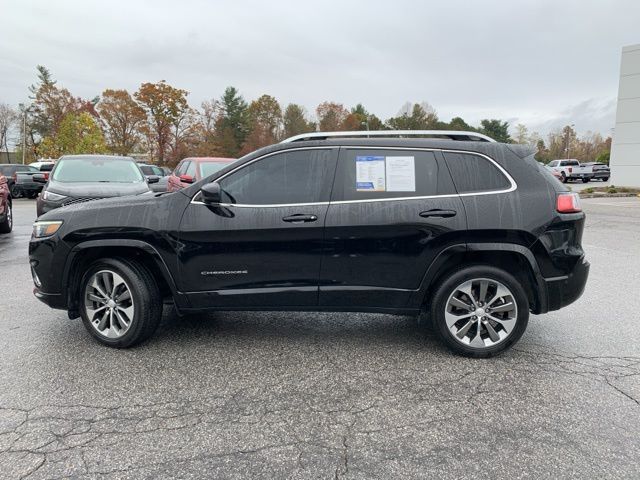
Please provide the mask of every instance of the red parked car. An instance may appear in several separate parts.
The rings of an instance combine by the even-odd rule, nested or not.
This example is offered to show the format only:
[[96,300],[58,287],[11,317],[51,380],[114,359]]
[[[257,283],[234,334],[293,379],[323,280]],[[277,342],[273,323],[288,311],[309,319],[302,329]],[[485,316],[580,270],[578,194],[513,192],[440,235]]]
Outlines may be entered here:
[[11,232],[13,224],[12,211],[12,199],[11,197],[7,179],[4,175],[0,175],[0,234]]
[[173,172],[168,178],[167,191],[172,192],[179,190],[212,174],[237,160],[233,158],[213,157],[192,157],[183,159],[177,166]]

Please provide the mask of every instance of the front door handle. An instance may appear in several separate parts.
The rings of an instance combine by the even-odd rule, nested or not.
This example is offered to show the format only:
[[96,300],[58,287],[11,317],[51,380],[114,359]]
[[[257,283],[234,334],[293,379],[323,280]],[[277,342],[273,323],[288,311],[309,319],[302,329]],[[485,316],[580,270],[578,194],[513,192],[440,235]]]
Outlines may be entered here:
[[287,216],[283,218],[283,221],[291,223],[299,223],[312,222],[316,221],[318,217],[316,215],[304,214],[295,214],[293,215]]
[[418,214],[424,218],[430,217],[434,217],[447,218],[455,216],[457,212],[454,210],[430,209],[432,210],[423,211]]

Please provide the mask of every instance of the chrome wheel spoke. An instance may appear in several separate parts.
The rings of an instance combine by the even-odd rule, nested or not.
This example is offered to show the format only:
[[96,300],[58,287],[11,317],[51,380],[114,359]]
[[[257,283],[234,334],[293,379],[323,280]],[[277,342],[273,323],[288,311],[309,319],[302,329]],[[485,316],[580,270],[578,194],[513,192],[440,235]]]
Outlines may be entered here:
[[473,308],[473,305],[465,302],[456,297],[452,297],[450,301],[451,304],[459,308],[468,310]]
[[470,328],[477,322],[473,319],[469,319],[467,323],[461,328],[456,332],[456,336],[461,339],[465,337]]
[[472,282],[470,281],[466,282],[458,287],[457,291],[464,293],[471,301],[474,307],[477,307],[477,302],[473,294],[472,289]]
[[129,290],[128,289],[117,295],[114,299],[116,302],[120,302],[120,303],[130,299],[131,297]]
[[487,292],[489,284],[490,283],[486,280],[481,280],[480,283],[480,287],[479,292],[478,299],[481,303],[486,301]]
[[88,293],[87,297],[90,301],[102,304],[103,303],[107,300],[92,293]]
[[515,325],[515,318],[505,319],[501,319],[496,317],[492,315],[489,315],[489,318],[494,321],[498,322],[502,327],[505,330],[506,334],[509,334]]
[[485,303],[490,306],[494,304],[498,299],[508,296],[512,297],[511,296],[511,292],[505,287],[501,285],[498,285],[496,291],[495,295],[489,300]]
[[481,330],[480,325],[478,322],[478,327],[476,330],[475,336],[473,338],[470,343],[470,346],[477,347],[475,348],[480,348],[485,347],[485,343],[482,338],[481,335]]
[[96,327],[97,330],[103,332],[105,329],[110,316],[110,312],[109,310],[105,310],[105,311]]
[[497,306],[491,308],[491,312],[495,313],[496,312],[508,312],[514,309],[515,304],[511,301],[507,302],[507,303]]
[[487,321],[483,324],[492,342],[497,342],[500,340],[500,336],[493,327],[490,322]]
[[456,315],[452,313],[448,312],[445,313],[445,318],[447,325],[450,329],[460,320],[471,317],[474,313],[469,313],[460,315]]

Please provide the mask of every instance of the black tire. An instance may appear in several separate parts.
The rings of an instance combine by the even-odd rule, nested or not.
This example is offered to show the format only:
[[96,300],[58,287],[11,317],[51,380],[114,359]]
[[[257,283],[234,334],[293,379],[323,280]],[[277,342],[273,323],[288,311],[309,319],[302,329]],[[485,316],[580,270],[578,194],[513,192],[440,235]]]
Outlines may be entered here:
[[14,198],[20,198],[22,197],[22,193],[21,191],[16,185],[12,185],[10,189],[11,196]]
[[602,178],[603,183],[604,182],[607,182],[609,179],[609,177],[606,177]]
[[9,233],[12,231],[13,224],[13,220],[12,203],[10,199],[7,203],[7,211],[5,214],[5,218],[0,224],[0,233],[4,234]]
[[[80,284],[79,295],[80,314],[85,327],[91,335],[101,343],[110,347],[119,348],[126,348],[134,346],[143,342],[152,336],[158,327],[162,317],[163,302],[159,288],[155,280],[146,267],[138,261],[131,259],[112,259],[108,258],[98,260],[91,265],[84,274]],[[107,270],[115,272],[123,278],[130,290],[133,301],[136,306],[131,324],[127,331],[120,338],[112,339],[100,334],[92,325],[85,308],[84,298],[87,285],[93,274],[102,270]]]
[[[513,275],[501,269],[486,265],[476,265],[458,269],[445,277],[432,298],[430,313],[431,320],[436,334],[447,347],[456,353],[469,357],[478,358],[486,358],[494,356],[508,349],[520,339],[527,327],[529,316],[529,304],[527,296],[521,284]],[[457,287],[468,280],[480,278],[494,280],[499,282],[509,289],[515,301],[517,309],[516,323],[511,332],[505,339],[490,347],[477,348],[466,345],[457,340],[447,326],[445,318],[446,305],[449,298]]]
[[563,172],[561,172],[561,179],[562,183],[567,183],[568,180],[565,173]]
[[590,181],[589,178],[582,178],[582,183],[588,183]]
[[27,195],[29,199],[33,199],[37,198],[38,194],[38,192],[29,192],[28,195]]

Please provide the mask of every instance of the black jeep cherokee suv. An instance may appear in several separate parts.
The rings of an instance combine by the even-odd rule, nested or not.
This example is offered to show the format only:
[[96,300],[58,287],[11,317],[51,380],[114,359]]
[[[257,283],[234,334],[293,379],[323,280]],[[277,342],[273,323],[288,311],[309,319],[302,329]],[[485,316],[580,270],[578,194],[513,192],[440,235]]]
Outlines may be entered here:
[[451,134],[449,139],[335,137],[330,134],[312,134],[258,150],[177,193],[107,199],[61,208],[39,217],[29,247],[36,296],[51,307],[68,310],[71,319],[80,316],[89,332],[102,343],[116,347],[129,347],[150,337],[160,322],[163,300],[171,297],[179,313],[210,310],[362,311],[409,315],[426,314],[441,340],[456,352],[475,357],[487,357],[511,347],[524,333],[530,313],[538,314],[561,308],[576,300],[584,290],[589,268],[581,244],[585,215],[581,211],[578,198],[535,161],[531,152],[513,145],[473,140],[472,134]]

